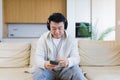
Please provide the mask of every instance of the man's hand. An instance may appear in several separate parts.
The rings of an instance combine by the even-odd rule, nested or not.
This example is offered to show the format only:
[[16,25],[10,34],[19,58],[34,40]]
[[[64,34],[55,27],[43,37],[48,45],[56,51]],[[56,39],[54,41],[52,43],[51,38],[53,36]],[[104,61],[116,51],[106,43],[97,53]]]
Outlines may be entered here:
[[68,58],[58,58],[57,61],[59,62],[59,66],[62,67],[67,67],[69,63],[67,59]]
[[46,61],[44,65],[45,65],[45,68],[51,70],[57,68],[57,65],[50,64],[50,61]]

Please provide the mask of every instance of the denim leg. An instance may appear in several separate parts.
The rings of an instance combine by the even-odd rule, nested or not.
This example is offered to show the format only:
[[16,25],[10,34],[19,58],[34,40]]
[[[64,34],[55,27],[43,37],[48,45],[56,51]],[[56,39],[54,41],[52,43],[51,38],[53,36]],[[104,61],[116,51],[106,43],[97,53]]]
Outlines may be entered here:
[[74,66],[69,68],[65,68],[60,72],[59,76],[61,79],[62,80],[85,80],[85,78],[82,72],[82,71],[79,66]]
[[54,73],[54,72],[50,70],[44,69],[37,69],[33,74],[33,80],[54,80],[54,76],[55,78]]

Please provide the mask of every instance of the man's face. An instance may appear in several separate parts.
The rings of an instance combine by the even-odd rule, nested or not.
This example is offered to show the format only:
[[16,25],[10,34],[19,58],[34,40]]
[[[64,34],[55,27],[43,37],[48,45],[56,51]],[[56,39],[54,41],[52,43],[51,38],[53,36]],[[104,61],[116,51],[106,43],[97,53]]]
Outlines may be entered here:
[[52,34],[53,37],[57,39],[61,38],[64,33],[64,22],[57,22],[59,23],[51,21],[50,24],[50,30]]

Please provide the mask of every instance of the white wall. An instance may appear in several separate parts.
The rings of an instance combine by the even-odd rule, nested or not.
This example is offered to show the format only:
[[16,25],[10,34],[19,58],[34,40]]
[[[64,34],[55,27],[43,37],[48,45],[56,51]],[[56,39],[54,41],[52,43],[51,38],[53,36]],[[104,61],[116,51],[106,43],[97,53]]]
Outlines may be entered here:
[[[93,23],[93,27],[94,25],[97,21],[97,25],[98,31],[97,29],[98,37],[100,33],[101,35],[101,31],[102,32],[106,29],[113,26],[115,27],[115,15],[116,17],[115,13],[116,15],[115,10],[115,0],[67,0],[67,17],[69,21],[69,27],[68,31],[72,33],[73,36],[75,36],[75,23],[78,22],[91,22]],[[110,33],[109,36],[108,34],[104,40],[115,40],[115,32]],[[90,1],[92,1],[92,5],[91,3]]]
[[69,23],[68,30],[66,31],[70,32],[71,35],[75,37],[75,23],[78,22],[90,22],[90,0],[67,0],[67,18]]
[[75,22],[88,22],[88,23],[92,21],[89,19],[91,19],[90,12],[90,0],[75,0]]
[[[106,29],[110,27],[114,27],[113,26],[115,27],[115,15],[116,17],[115,13],[116,15],[115,10],[115,0],[92,0],[92,22],[94,27],[96,27],[98,36],[100,34]],[[115,32],[113,32],[107,36],[105,40],[115,40]]]
[[75,0],[67,0],[67,14],[68,26],[67,30],[69,34],[70,33],[74,38],[75,36]]
[[0,0],[0,41],[2,37],[2,28],[3,24],[2,19],[2,0]]

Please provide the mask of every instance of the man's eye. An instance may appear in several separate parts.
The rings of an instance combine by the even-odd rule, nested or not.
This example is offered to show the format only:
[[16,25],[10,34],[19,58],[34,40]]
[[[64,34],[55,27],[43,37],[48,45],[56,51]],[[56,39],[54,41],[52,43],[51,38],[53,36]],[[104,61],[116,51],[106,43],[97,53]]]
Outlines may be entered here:
[[59,30],[63,30],[64,29],[60,27]]
[[52,30],[57,30],[53,28]]

